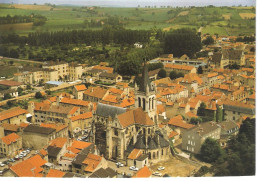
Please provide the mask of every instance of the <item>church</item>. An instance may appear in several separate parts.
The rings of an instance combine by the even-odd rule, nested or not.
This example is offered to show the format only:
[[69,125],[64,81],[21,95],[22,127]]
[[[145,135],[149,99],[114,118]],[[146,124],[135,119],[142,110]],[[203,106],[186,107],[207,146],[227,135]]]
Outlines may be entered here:
[[152,161],[167,159],[170,154],[170,149],[168,139],[160,130],[158,126],[158,117],[156,109],[156,86],[150,82],[148,75],[148,69],[146,64],[144,64],[141,83],[139,88],[135,83],[135,108],[131,110],[106,104],[98,103],[96,111],[93,114],[92,131],[92,140],[97,146],[102,154],[108,159],[120,161],[126,161],[128,156],[134,149],[138,149]]

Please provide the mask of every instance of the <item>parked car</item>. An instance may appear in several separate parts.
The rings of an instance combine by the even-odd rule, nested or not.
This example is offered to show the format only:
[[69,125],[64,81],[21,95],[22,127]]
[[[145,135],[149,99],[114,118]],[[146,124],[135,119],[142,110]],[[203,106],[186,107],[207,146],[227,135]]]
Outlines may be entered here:
[[0,175],[3,175],[3,171],[1,169],[0,171]]
[[135,166],[130,166],[129,168],[130,170],[134,170],[135,168]]
[[158,176],[160,176],[161,178],[162,174],[158,172],[154,172],[153,175]]
[[133,171],[138,171],[140,169],[138,168],[134,168]]
[[13,158],[16,160],[19,160],[19,155],[17,155]]
[[22,159],[23,157],[23,155],[19,155],[19,158]]
[[3,167],[6,165],[3,163],[1,163],[0,166]]
[[160,171],[160,170],[164,170],[166,168],[162,166],[159,166],[157,170]]

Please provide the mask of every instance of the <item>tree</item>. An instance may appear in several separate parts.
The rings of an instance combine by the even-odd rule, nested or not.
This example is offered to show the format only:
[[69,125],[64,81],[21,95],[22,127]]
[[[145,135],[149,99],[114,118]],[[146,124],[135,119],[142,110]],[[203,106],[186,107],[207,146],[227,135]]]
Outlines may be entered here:
[[206,105],[203,101],[200,105],[200,106],[197,111],[197,115],[200,116],[205,116],[205,111]]
[[198,117],[199,118],[192,117],[190,121],[191,124],[197,125],[197,124],[202,122],[202,119]]
[[169,76],[171,79],[172,80],[176,79],[177,77],[177,72],[175,71],[171,71],[169,75]]
[[201,50],[202,46],[200,37],[195,30],[189,29],[178,29],[169,32],[165,34],[164,41],[164,49],[166,54],[172,53],[177,57],[179,57],[185,54],[186,54],[190,57],[193,57],[195,53]]
[[5,93],[3,99],[5,100],[13,98],[12,97],[9,93]]
[[197,71],[199,75],[200,74],[203,74],[203,70],[201,66],[199,66]]
[[216,140],[209,137],[208,137],[202,145],[201,147],[200,154],[201,158],[206,162],[210,163],[214,162],[219,159],[220,156],[223,156],[224,153],[219,144]]
[[24,90],[20,87],[18,87],[17,90],[19,96],[21,96],[23,91]]
[[205,45],[209,45],[214,44],[214,39],[210,36],[209,36],[204,40],[201,42]]
[[40,92],[36,92],[35,97],[36,99],[40,99],[43,98],[42,94]]
[[178,73],[177,74],[178,79],[180,77],[184,77],[184,73],[180,72]]
[[159,73],[158,71],[158,76],[161,78],[165,78],[166,76],[166,70],[164,69],[160,69]]
[[31,90],[32,88],[30,84],[27,84],[26,87],[27,90]]

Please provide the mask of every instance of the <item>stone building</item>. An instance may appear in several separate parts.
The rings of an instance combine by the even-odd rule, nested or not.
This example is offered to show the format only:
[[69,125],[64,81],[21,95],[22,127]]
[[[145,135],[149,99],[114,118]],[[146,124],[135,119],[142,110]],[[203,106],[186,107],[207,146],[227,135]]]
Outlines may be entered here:
[[18,135],[16,133],[12,133],[8,135],[1,138],[0,141],[0,153],[6,156],[11,157],[15,156],[15,155],[19,152],[17,151],[22,149],[22,138]]
[[167,135],[163,135],[159,129],[157,123],[158,117],[156,107],[157,109],[155,91],[155,86],[150,83],[146,66],[145,64],[141,84],[139,90],[135,84],[135,108],[131,110],[106,104],[98,103],[96,111],[93,114],[93,121],[92,125],[93,127],[92,140],[97,146],[100,151],[106,158],[115,160],[126,161],[128,156],[135,148],[140,150],[144,155],[148,155],[149,159],[154,160],[167,159],[170,153]]

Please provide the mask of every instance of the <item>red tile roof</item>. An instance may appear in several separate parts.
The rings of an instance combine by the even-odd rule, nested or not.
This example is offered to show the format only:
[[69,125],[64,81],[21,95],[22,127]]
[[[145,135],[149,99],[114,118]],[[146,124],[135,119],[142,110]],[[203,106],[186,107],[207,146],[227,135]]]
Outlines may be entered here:
[[88,172],[93,172],[97,167],[101,161],[102,160],[102,156],[97,155],[90,153],[89,153],[87,157],[82,163],[87,165],[84,170]]
[[11,86],[9,87],[14,86],[18,86],[22,85],[22,83],[14,81],[8,80],[1,80],[0,83],[0,85]]
[[41,123],[40,127],[43,127],[56,129],[56,132],[58,132],[68,127],[68,126],[64,124],[60,124],[48,123]]
[[0,121],[1,121],[14,117],[25,114],[29,113],[27,111],[19,107],[15,107],[1,112],[0,113]]
[[134,178],[147,178],[151,177],[152,173],[152,171],[146,166],[145,166],[138,171],[137,172],[135,176],[132,177]]
[[65,98],[61,99],[60,103],[61,101],[61,103],[70,104],[78,106],[88,106],[89,104],[89,102],[87,101],[85,101],[77,99],[68,98],[64,97]]
[[171,138],[175,136],[179,135],[179,133],[174,131],[173,131],[169,134],[168,138]]
[[179,116],[174,117],[169,120],[168,124],[178,127],[180,127],[185,129],[189,129],[195,126],[191,124],[185,123],[181,115],[177,115]]
[[15,142],[21,137],[15,133],[12,133],[8,135],[1,138],[1,139],[5,144],[10,145],[10,144]]
[[64,138],[61,137],[57,138],[51,141],[49,145],[50,146],[62,148],[67,142],[68,141],[67,138]]
[[66,173],[59,170],[54,169],[50,169],[47,175],[45,176],[48,177],[55,177],[62,178],[65,174]]
[[87,113],[80,114],[76,116],[72,117],[71,118],[72,121],[74,121],[86,119],[92,118],[93,114],[92,116],[92,112],[85,112]]
[[133,149],[131,153],[129,154],[128,159],[132,159],[133,160],[138,158],[142,153],[143,152],[139,149]]
[[82,91],[87,89],[85,85],[83,84],[81,85],[76,85],[74,86],[77,91]]
[[75,148],[81,150],[88,147],[93,144],[93,143],[81,141],[73,141],[72,145],[70,146]]
[[43,176],[40,172],[44,171],[43,170],[41,167],[47,162],[40,157],[40,155],[36,155],[28,159],[14,165],[9,168],[19,177],[41,177]]

